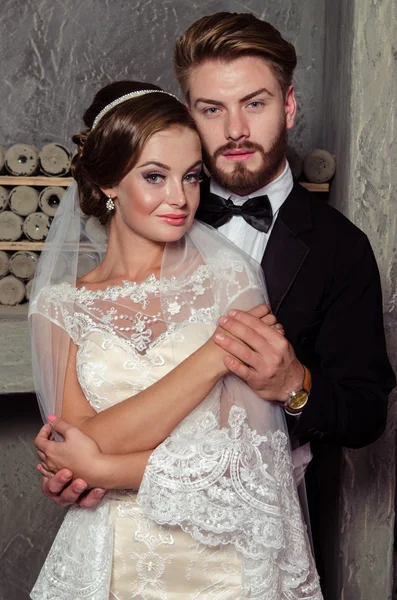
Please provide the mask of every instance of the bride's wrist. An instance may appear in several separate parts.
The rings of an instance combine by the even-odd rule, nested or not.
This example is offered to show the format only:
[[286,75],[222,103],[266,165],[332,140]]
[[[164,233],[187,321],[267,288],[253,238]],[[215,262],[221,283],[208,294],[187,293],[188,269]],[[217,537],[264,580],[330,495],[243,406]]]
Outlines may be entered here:
[[214,379],[217,381],[225,375],[229,373],[227,368],[224,363],[224,359],[227,353],[216,344],[211,337],[202,348],[205,352],[205,358],[204,356],[205,364],[202,366],[205,367],[205,372],[209,377]]

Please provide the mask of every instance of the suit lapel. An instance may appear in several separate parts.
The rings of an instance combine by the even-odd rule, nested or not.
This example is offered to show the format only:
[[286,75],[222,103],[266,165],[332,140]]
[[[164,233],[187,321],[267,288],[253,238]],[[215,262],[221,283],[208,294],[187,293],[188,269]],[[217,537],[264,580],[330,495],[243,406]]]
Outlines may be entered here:
[[308,246],[300,239],[299,234],[313,228],[310,194],[295,181],[293,189],[281,208],[270,236],[262,262],[266,282],[273,313],[277,314],[281,304],[288,293],[309,252]]

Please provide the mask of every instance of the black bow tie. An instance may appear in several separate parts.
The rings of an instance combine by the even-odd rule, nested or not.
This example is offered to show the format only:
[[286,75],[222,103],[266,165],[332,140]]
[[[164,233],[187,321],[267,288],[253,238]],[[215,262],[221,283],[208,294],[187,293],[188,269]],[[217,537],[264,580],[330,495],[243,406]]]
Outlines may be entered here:
[[242,216],[248,224],[262,232],[268,232],[273,220],[273,214],[271,205],[267,195],[259,196],[249,199],[241,206],[237,206],[229,199],[225,199],[213,193],[210,193],[201,199],[199,207],[196,214],[197,219],[209,224],[215,228],[217,228],[225,224],[234,216]]

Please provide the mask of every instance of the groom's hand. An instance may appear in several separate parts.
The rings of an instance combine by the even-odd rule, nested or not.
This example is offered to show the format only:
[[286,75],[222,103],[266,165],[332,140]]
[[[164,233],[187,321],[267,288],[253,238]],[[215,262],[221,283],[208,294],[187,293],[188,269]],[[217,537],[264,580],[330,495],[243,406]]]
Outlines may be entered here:
[[298,391],[302,387],[304,375],[303,368],[297,358],[291,345],[279,331],[256,316],[240,310],[230,310],[227,316],[219,318],[219,324],[226,333],[217,333],[213,340],[229,354],[224,360],[226,367],[232,372],[247,382],[250,388],[265,400],[287,401],[291,391]]

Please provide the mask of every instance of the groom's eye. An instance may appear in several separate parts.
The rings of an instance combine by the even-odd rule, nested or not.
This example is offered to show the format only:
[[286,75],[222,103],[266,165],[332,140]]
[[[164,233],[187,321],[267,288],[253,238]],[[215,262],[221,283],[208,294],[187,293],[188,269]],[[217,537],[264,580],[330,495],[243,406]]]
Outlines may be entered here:
[[220,110],[216,107],[209,107],[203,110],[204,114],[213,115],[217,114],[217,110],[218,111]]

